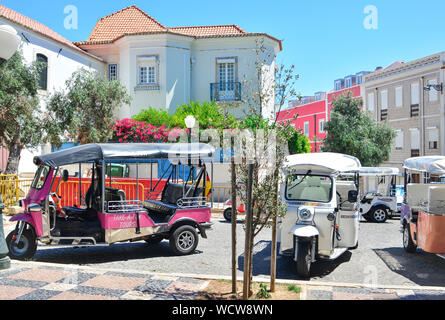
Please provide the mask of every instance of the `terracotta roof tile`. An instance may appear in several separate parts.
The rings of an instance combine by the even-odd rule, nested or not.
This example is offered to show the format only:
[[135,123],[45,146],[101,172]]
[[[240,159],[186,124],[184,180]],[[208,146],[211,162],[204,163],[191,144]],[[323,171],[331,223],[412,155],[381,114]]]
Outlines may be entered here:
[[106,44],[111,43],[125,36],[132,35],[144,35],[168,33],[178,34],[196,38],[225,37],[262,36],[268,37],[280,43],[280,50],[282,47],[281,41],[266,34],[258,33],[248,33],[236,25],[197,26],[183,27],[175,27],[167,28],[136,6],[133,5],[105,17],[99,20],[89,37],[86,41],[76,42],[75,44],[79,46],[98,44]]
[[136,6],[130,6],[103,18],[99,20],[89,37],[87,42],[108,41],[114,40],[124,35],[145,32],[154,32],[165,31],[168,29]]
[[173,32],[180,33],[193,36],[203,36],[218,35],[239,34],[243,34],[247,33],[236,25],[220,25],[218,26],[204,26],[182,27],[177,27],[169,28],[169,30]]
[[42,35],[55,41],[65,45],[75,50],[83,53],[95,58],[96,59],[103,60],[90,54],[79,48],[72,42],[63,37],[46,26],[11,9],[0,4],[0,17],[4,18],[10,21],[27,29]]

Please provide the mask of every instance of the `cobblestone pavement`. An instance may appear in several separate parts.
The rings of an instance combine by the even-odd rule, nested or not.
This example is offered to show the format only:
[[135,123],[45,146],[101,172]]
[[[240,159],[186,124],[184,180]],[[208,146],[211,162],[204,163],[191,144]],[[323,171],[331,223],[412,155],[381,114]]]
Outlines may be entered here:
[[142,273],[120,272],[101,270],[91,268],[61,267],[12,261],[12,267],[7,270],[0,271],[0,300],[192,300],[208,285],[208,281],[162,275],[151,275]]

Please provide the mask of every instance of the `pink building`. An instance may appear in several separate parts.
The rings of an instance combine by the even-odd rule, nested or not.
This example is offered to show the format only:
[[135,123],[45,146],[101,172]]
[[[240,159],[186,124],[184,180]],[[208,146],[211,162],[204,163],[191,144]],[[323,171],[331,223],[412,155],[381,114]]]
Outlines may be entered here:
[[362,90],[363,76],[370,72],[361,72],[354,75],[347,76],[343,79],[335,80],[334,86],[334,90],[326,94],[325,92],[318,92],[313,96],[306,96],[300,101],[289,101],[289,109],[281,111],[278,115],[278,121],[283,121],[290,120],[296,129],[300,129],[311,141],[312,152],[319,152],[323,143],[322,142],[326,137],[325,125],[329,120],[332,107],[332,103],[336,97],[352,92],[353,97],[362,97]]

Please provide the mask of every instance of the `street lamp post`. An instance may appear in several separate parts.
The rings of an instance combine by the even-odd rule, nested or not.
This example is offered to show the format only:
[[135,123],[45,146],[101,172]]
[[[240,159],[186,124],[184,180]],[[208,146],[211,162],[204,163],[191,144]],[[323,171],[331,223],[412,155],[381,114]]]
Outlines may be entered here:
[[186,126],[189,130],[189,142],[191,145],[192,137],[192,129],[194,128],[196,124],[196,120],[194,116],[190,115],[191,116],[186,117],[185,122]]
[[[0,25],[0,65],[12,57],[17,50],[19,46],[21,40],[14,28],[8,25]],[[5,207],[2,202],[2,198],[0,193],[0,270],[9,269],[11,264],[10,260],[8,256],[9,251],[6,242],[4,233],[3,220],[3,216],[2,212]],[[1,169],[0,172],[1,175]]]

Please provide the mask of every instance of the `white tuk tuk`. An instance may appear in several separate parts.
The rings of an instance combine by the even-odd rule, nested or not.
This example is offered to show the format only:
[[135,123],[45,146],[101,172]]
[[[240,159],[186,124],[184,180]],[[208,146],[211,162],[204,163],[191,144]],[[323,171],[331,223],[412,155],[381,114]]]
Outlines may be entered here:
[[368,221],[379,223],[385,223],[387,219],[395,216],[399,210],[398,209],[398,198],[396,193],[397,177],[401,175],[399,169],[395,168],[362,167],[360,171],[360,177],[373,177],[377,178],[377,186],[376,190],[368,190],[365,194],[360,203],[360,207],[363,217]]
[[358,239],[360,220],[358,211],[360,162],[357,158],[347,155],[331,153],[293,155],[288,157],[283,171],[284,177],[281,189],[281,195],[288,206],[286,216],[279,220],[278,229],[279,254],[293,256],[298,274],[303,277],[310,277],[311,264],[319,259],[334,260],[350,249],[358,248]]

